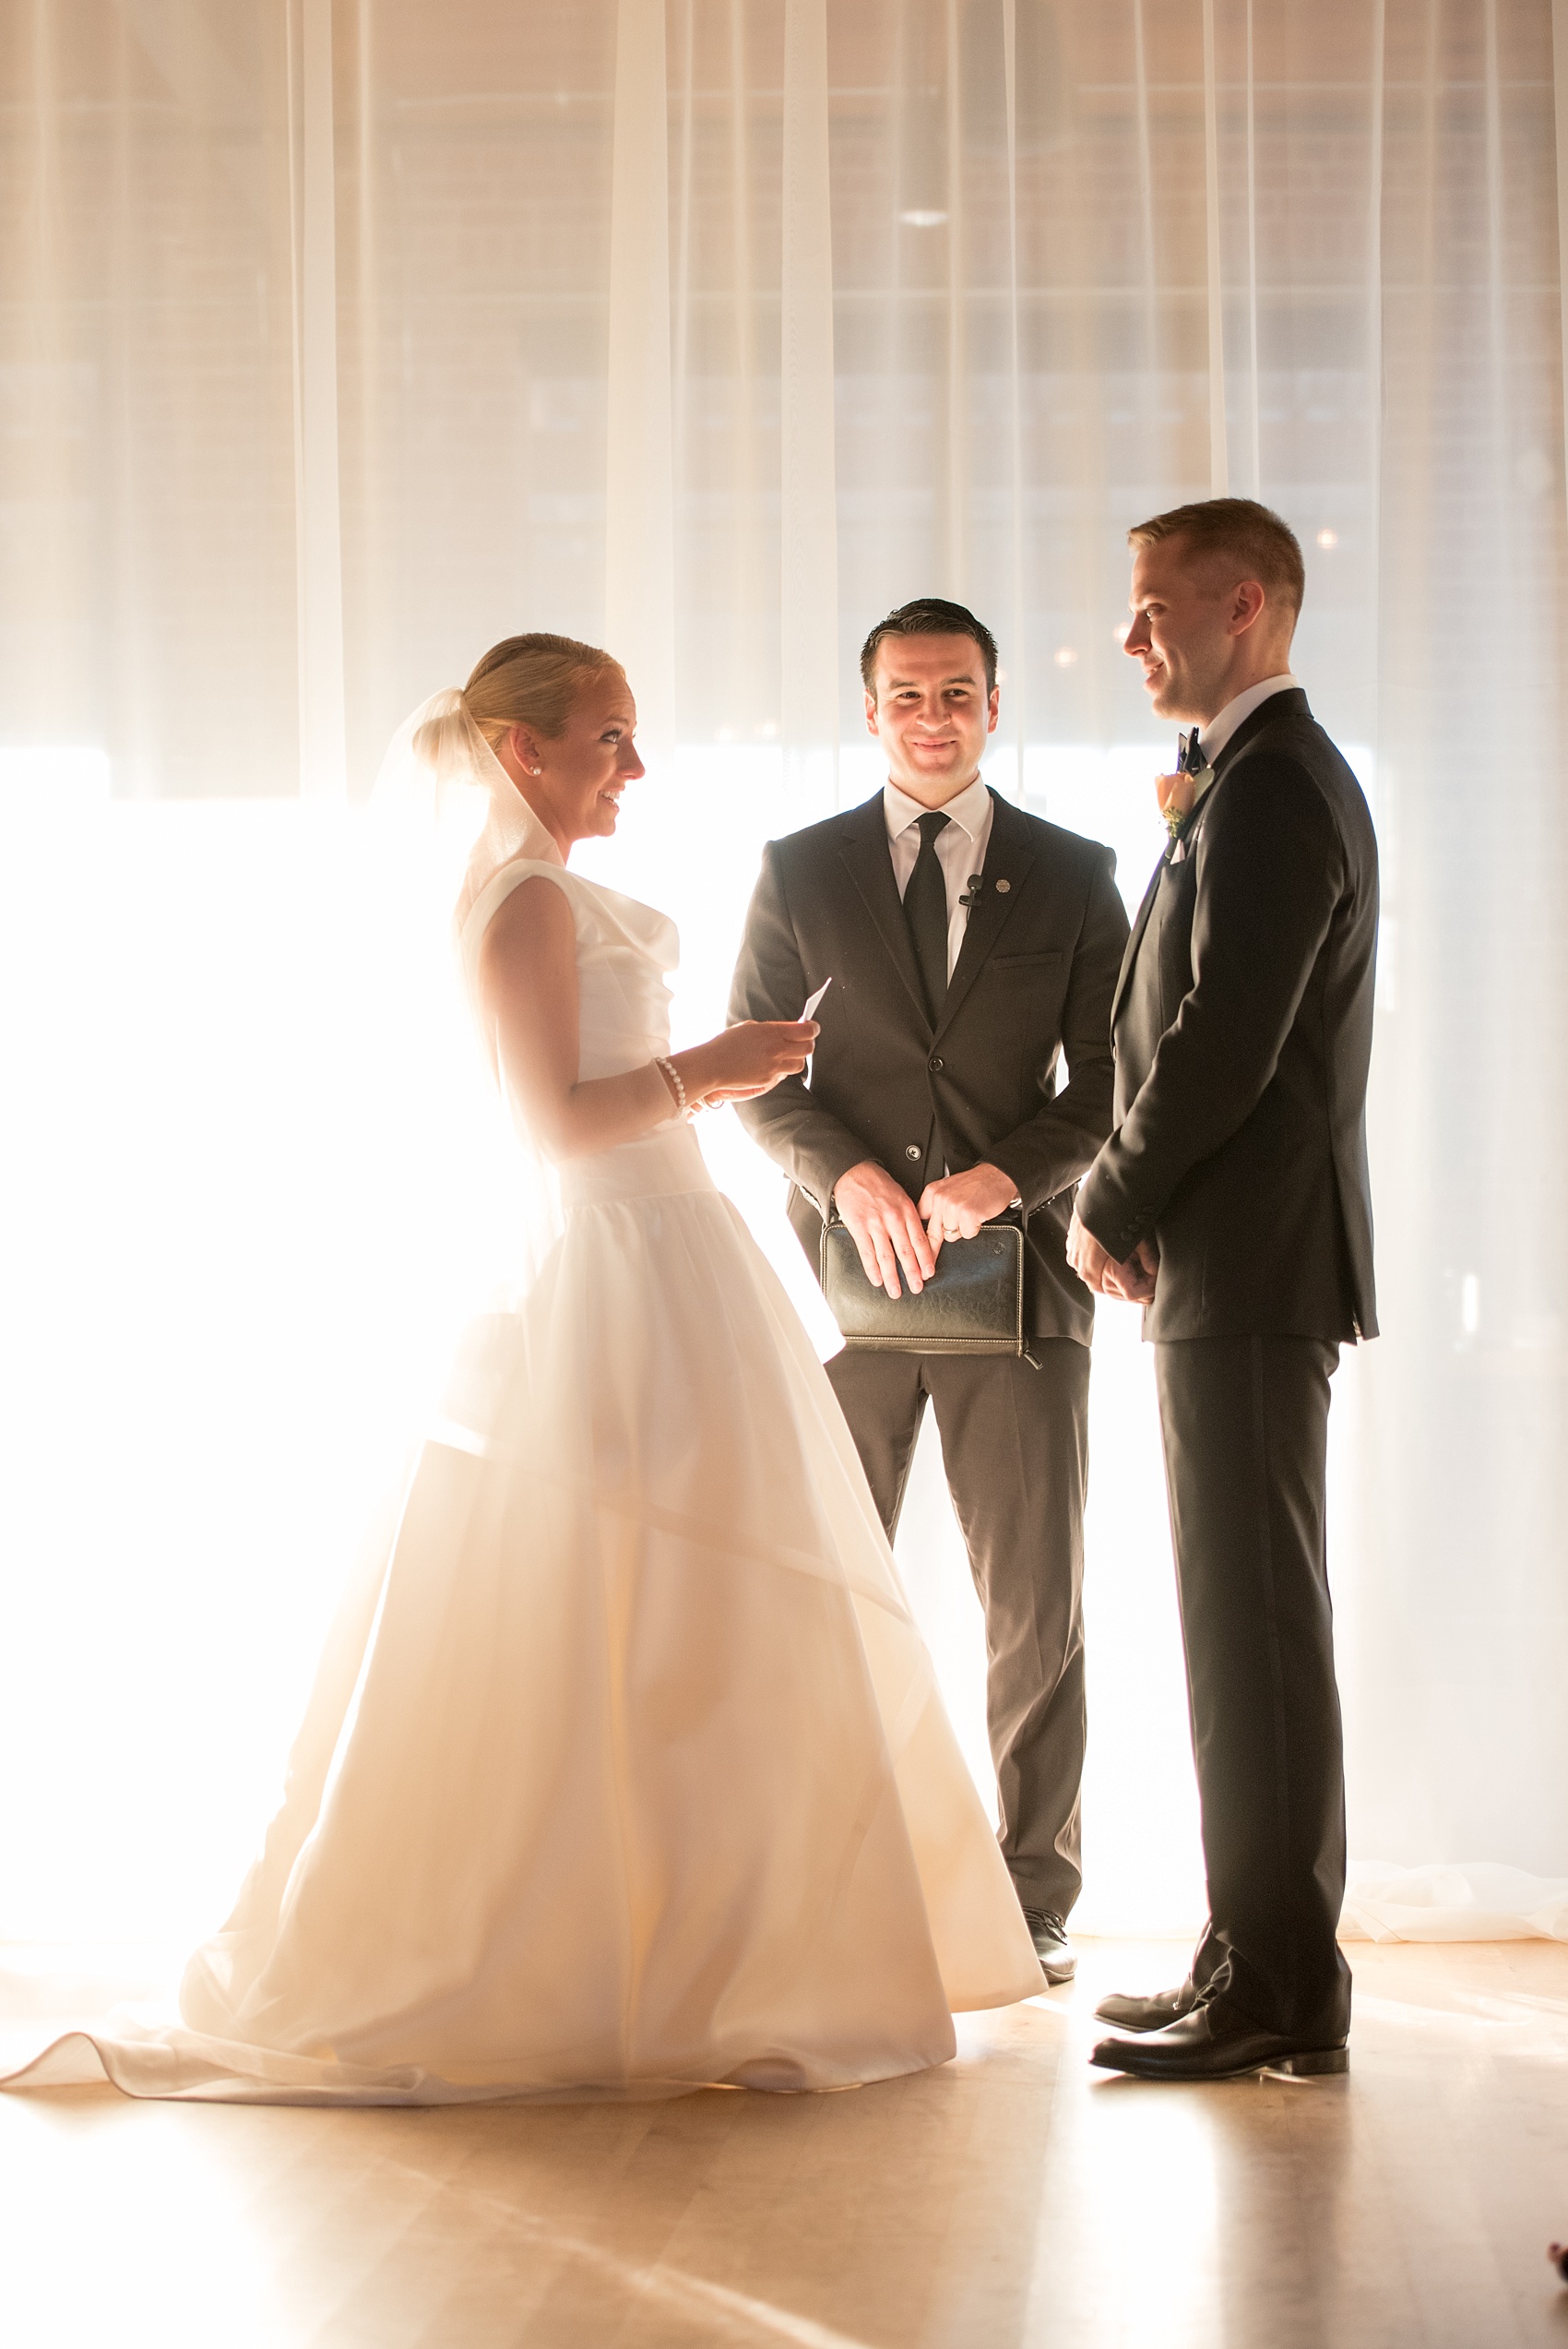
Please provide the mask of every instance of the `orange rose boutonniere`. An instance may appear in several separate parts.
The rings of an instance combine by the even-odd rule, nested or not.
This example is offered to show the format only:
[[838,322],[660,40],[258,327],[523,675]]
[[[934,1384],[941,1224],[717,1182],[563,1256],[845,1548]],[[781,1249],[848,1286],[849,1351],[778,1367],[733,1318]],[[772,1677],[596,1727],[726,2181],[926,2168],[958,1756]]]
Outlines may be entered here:
[[1216,777],[1200,745],[1197,727],[1180,737],[1177,770],[1156,778],[1157,797],[1170,841],[1168,857],[1179,862],[1186,853],[1182,836],[1190,816]]
[[1160,776],[1156,779],[1158,803],[1170,839],[1173,842],[1197,801],[1199,779],[1195,774],[1183,770]]

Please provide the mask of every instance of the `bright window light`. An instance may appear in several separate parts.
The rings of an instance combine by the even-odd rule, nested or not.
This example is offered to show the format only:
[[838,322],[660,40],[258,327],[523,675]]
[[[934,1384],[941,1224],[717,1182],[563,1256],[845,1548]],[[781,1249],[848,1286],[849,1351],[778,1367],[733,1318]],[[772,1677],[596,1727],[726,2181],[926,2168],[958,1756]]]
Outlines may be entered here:
[[96,745],[0,745],[0,805],[10,811],[41,804],[86,807],[109,801],[112,791],[112,769],[108,753]]

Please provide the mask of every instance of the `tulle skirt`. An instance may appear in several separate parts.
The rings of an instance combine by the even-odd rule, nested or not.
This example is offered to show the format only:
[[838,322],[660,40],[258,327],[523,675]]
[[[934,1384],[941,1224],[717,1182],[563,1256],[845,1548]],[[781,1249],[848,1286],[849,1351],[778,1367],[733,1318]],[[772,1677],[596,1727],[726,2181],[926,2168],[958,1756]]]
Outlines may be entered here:
[[13,2085],[107,2077],[135,2094],[350,2103],[665,2095],[717,2082],[778,2090],[841,2088],[943,2062],[954,2050],[951,2011],[1027,1997],[1042,1981],[994,1836],[960,1757],[832,1389],[777,1280],[683,1127],[569,1169],[565,1229],[525,1305],[470,1331],[440,1425],[422,1449],[380,1583],[338,1627],[290,1763],[285,1799],[228,1926],[189,1961],[175,2028],[117,2018],[55,2042]]

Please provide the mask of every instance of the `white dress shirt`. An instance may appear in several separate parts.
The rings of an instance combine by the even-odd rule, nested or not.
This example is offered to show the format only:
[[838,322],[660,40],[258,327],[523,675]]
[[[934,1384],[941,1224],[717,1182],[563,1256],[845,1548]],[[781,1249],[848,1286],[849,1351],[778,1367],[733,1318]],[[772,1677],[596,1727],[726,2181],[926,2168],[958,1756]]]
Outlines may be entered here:
[[1266,699],[1276,694],[1297,686],[1299,682],[1291,673],[1287,671],[1260,682],[1231,699],[1216,717],[1202,726],[1199,732],[1199,746],[1206,760],[1211,765],[1247,717]]
[[889,781],[884,791],[885,815],[897,888],[902,900],[920,850],[919,817],[936,811],[951,818],[936,837],[935,851],[944,876],[948,914],[947,967],[950,977],[963,941],[969,909],[958,901],[968,890],[970,878],[982,871],[992,825],[993,803],[980,775],[938,811],[928,810]]

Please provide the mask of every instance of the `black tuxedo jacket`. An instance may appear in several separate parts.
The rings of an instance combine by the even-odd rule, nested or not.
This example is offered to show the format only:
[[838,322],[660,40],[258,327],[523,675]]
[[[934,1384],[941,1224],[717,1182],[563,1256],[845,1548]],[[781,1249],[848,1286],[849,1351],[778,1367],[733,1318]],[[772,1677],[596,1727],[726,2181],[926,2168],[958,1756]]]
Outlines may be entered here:
[[989,1160],[1013,1177],[1026,1213],[1026,1322],[1031,1334],[1089,1340],[1093,1299],[1064,1262],[1071,1189],[1111,1129],[1113,1079],[1109,1014],[1128,928],[1110,849],[1021,812],[996,795],[983,873],[939,1022],[932,1026],[894,873],[880,791],[872,801],[766,846],[730,998],[731,1019],[797,1019],[807,997],[831,975],[810,1073],[737,1108],[750,1133],[792,1178],[788,1214],[814,1268],[835,1183],[851,1165],[874,1158],[915,1198],[932,1177]]
[[1152,1234],[1161,1260],[1145,1334],[1157,1341],[1260,1332],[1342,1341],[1377,1334],[1364,1103],[1372,1039],[1378,888],[1377,848],[1367,805],[1351,769],[1310,711],[1304,692],[1289,688],[1268,698],[1245,720],[1215,762],[1216,780],[1155,874],[1133,927],[1115,1001],[1116,1127],[1079,1191],[1079,1217],[1118,1260]]

